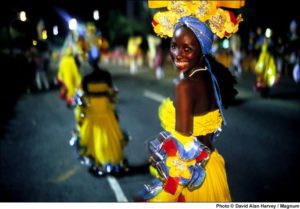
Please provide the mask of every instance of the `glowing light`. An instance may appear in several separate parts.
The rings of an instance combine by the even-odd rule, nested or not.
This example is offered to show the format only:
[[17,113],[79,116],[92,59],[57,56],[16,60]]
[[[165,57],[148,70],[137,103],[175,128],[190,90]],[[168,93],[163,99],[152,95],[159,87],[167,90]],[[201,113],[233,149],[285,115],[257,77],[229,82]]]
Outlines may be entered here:
[[94,10],[93,15],[94,20],[96,20],[96,21],[100,19],[99,11],[98,10]]
[[268,38],[270,38],[272,34],[272,30],[269,28],[267,28],[265,32],[265,36]]
[[54,26],[53,27],[53,35],[56,35],[54,36],[58,35],[58,26],[56,25]]
[[95,46],[93,46],[90,50],[90,55],[93,60],[98,59],[100,54],[99,55],[99,51],[97,47]]
[[227,39],[225,39],[222,43],[223,48],[228,49],[229,47],[229,40]]
[[37,45],[37,41],[35,40],[33,40],[32,43],[33,46],[36,46]]
[[25,22],[27,20],[26,13],[25,11],[21,11],[19,15],[20,20],[23,22]]
[[77,20],[74,18],[72,18],[69,22],[69,29],[72,30],[76,30],[77,28]]

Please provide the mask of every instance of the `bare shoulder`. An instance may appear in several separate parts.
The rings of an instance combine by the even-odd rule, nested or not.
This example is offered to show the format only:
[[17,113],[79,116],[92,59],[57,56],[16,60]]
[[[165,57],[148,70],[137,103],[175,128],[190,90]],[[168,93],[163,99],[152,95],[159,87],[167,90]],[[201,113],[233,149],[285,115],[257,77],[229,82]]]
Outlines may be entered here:
[[182,79],[176,86],[176,92],[184,92],[189,91],[192,87],[192,83],[187,79]]
[[206,84],[206,83],[202,78],[198,79],[194,79],[186,78],[184,79],[182,79],[176,86],[176,91],[189,91],[195,89],[199,89],[199,88],[203,89],[203,88]]

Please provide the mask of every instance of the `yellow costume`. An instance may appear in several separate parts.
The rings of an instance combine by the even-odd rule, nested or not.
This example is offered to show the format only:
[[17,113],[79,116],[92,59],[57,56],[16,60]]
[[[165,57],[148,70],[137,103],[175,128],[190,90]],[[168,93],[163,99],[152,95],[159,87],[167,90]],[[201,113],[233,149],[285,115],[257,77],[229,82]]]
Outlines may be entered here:
[[131,74],[135,74],[137,71],[138,65],[139,67],[142,63],[142,60],[140,44],[142,43],[142,37],[140,36],[134,36],[129,38],[127,46],[127,52],[130,58],[130,70]]
[[88,83],[87,86],[88,93],[82,97],[83,103],[84,104],[77,106],[76,120],[79,125],[79,145],[86,148],[86,153],[80,153],[86,155],[92,159],[97,167],[100,168],[109,173],[112,171],[117,172],[119,171],[123,162],[123,149],[124,145],[123,140],[123,135],[116,118],[114,107],[110,97],[112,90],[106,83]]
[[[219,110],[212,111],[202,116],[194,116],[194,131],[193,136],[187,137],[182,135],[175,130],[175,109],[171,100],[167,99],[161,104],[159,111],[159,115],[161,122],[163,128],[170,134],[166,140],[160,141],[159,149],[163,150],[163,152],[158,153],[165,158],[165,164],[163,167],[159,162],[155,162],[156,166],[153,166],[157,169],[155,174],[155,176],[162,181],[156,181],[155,185],[152,190],[144,192],[143,196],[145,200],[152,202],[174,202],[178,201],[195,202],[224,202],[231,201],[230,191],[228,186],[225,168],[225,163],[223,158],[216,150],[209,154],[208,161],[202,164],[201,151],[199,155],[198,149],[204,146],[197,141],[196,136],[202,136],[215,133],[220,129],[222,122],[222,118]],[[199,167],[200,163],[206,171]],[[172,137],[172,143],[167,144]],[[200,173],[204,171],[204,176]]]
[[257,76],[257,82],[262,83],[262,85],[265,85],[265,87],[272,87],[277,79],[277,74],[275,61],[273,56],[268,52],[267,47],[267,42],[263,43],[261,52],[259,56],[258,61],[256,64],[255,69]]
[[60,94],[61,98],[65,100],[67,104],[72,105],[73,103],[73,99],[75,95],[76,89],[80,86],[81,80],[81,76],[78,69],[74,58],[70,53],[66,53],[62,58],[60,62],[57,78],[59,82],[62,87],[61,88]]

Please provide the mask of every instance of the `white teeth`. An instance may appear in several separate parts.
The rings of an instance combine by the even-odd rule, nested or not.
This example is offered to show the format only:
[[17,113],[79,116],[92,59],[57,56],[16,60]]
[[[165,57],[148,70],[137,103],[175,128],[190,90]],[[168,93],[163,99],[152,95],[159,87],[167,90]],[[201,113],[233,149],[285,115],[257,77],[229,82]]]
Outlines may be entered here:
[[175,62],[176,65],[184,65],[188,64],[188,62]]

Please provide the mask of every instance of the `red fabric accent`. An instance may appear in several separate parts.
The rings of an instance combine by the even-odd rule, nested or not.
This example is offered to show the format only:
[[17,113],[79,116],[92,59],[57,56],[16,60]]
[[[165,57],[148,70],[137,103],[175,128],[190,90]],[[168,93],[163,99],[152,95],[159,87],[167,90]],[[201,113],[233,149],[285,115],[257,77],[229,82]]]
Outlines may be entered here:
[[163,143],[162,148],[166,153],[169,156],[175,156],[177,152],[177,148],[176,145],[173,140],[169,139],[168,139]]
[[234,14],[232,13],[234,12],[228,11],[229,13],[231,22],[235,25],[236,25],[238,21],[237,20]]
[[226,31],[225,32],[225,37],[229,37],[231,34]]
[[58,85],[65,86],[64,82],[57,77],[59,76],[56,76],[56,78]]
[[72,98],[67,98],[66,101],[67,105],[73,105],[74,103]]
[[164,190],[169,193],[174,195],[176,192],[179,182],[180,178],[178,177],[174,177],[174,178],[169,176],[164,186]]
[[186,202],[185,197],[184,195],[180,194],[180,196],[178,198],[178,202]]
[[208,157],[208,153],[204,150],[197,156],[196,161],[197,163],[204,159]]
[[152,20],[152,24],[155,28],[156,25],[158,25],[158,21],[157,23],[154,19]]
[[64,100],[66,99],[66,89],[62,87],[59,93],[59,97]]

